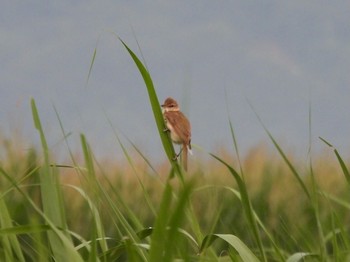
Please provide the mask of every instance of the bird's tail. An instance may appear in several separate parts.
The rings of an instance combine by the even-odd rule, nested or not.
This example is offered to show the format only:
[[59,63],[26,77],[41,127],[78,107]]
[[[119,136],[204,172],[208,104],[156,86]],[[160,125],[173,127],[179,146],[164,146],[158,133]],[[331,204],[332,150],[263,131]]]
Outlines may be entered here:
[[187,171],[188,163],[187,165],[188,160],[187,162],[188,158],[188,150],[189,150],[187,145],[185,144],[183,144],[182,153],[182,161],[184,170]]

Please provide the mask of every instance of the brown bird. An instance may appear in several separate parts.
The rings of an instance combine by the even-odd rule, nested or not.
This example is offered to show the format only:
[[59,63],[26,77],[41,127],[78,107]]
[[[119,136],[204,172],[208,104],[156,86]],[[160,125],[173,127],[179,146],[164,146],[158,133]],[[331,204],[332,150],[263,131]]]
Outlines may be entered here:
[[174,99],[169,97],[165,101],[163,105],[160,106],[163,108],[163,114],[166,126],[166,128],[164,131],[170,131],[170,136],[173,142],[177,144],[181,144],[182,146],[180,153],[176,155],[174,159],[177,159],[182,151],[182,155],[183,167],[186,172],[187,170],[187,156],[189,151],[191,154],[191,128],[189,120],[186,117],[180,110],[178,104]]

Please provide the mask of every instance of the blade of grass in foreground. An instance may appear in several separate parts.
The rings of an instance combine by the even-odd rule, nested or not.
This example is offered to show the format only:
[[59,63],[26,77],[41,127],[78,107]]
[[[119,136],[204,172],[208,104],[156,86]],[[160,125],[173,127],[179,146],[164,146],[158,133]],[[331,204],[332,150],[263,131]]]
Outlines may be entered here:
[[[150,209],[155,216],[156,212],[154,207],[150,199],[150,197],[144,185],[136,168],[134,162],[128,152],[126,148],[122,142],[120,138],[116,129],[117,128],[114,128],[112,123],[108,117],[107,119],[110,125],[113,130],[115,136],[117,140],[117,141],[121,148],[125,157],[133,171],[140,185],[145,197],[147,203]],[[136,146],[132,143],[133,147],[138,151],[136,152],[140,152]],[[129,140],[128,138],[129,142],[132,142]]]
[[[4,260],[7,261],[25,261],[20,245],[16,236],[17,235],[10,235],[4,236],[3,234],[5,230],[3,229],[8,228],[13,228],[11,216],[10,215],[8,209],[4,200],[4,198],[0,197],[0,226],[1,224],[0,233],[0,246],[2,246],[4,256]],[[2,257],[1,253],[0,257]]]
[[[122,199],[120,203],[116,203],[116,201],[112,199],[108,192],[103,188],[97,179],[94,164],[94,159],[93,154],[87,141],[84,135],[81,133],[81,141],[85,162],[87,168],[88,176],[88,186],[90,186],[93,194],[93,200],[100,202],[102,201],[108,208],[107,212],[110,212],[114,217],[111,219],[116,220],[121,224],[120,228],[115,221],[114,223],[121,238],[129,238],[133,243],[138,243],[139,240],[135,231],[135,230],[131,224],[133,221],[136,224],[140,223],[134,219],[132,213],[125,204]],[[135,251],[139,257],[141,257],[145,259],[146,255],[143,249],[135,249]],[[128,215],[126,218],[120,208],[120,206],[124,206]],[[99,231],[95,231],[99,234]],[[106,246],[107,249],[106,243],[103,244]]]
[[36,105],[34,99],[31,99],[31,105],[33,118],[35,126],[39,133],[42,145],[44,156],[44,163],[41,169],[40,175],[41,189],[42,198],[44,211],[48,218],[52,220],[56,225],[64,229],[68,228],[67,227],[65,219],[65,215],[63,205],[62,195],[57,174],[54,169],[50,167],[49,152],[48,146],[46,140],[39,116]]
[[67,187],[69,187],[73,189],[81,195],[87,203],[89,207],[91,213],[93,217],[95,227],[92,227],[93,232],[94,230],[95,238],[97,238],[101,240],[99,241],[102,252],[106,252],[108,248],[107,244],[105,240],[106,238],[100,214],[96,206],[85,191],[82,189],[73,185],[67,185]]
[[[49,242],[50,246],[53,244],[52,239],[54,239],[55,243],[59,243],[59,245],[55,247],[55,252],[62,252],[56,257],[56,253],[52,254],[56,261],[62,262],[71,261],[82,262],[81,256],[74,247],[71,238],[67,238],[68,231],[66,230],[59,229],[47,216],[34,202],[30,197],[26,195],[9,174],[5,170],[0,167],[0,172],[8,181],[12,183],[12,185],[24,198],[37,213],[43,218],[46,223],[51,229],[48,233],[51,231],[52,235],[49,234]],[[62,260],[63,256],[66,260]],[[41,253],[37,255],[41,256]]]
[[[240,156],[238,148],[238,145],[236,137],[234,130],[233,125],[230,118],[228,119],[229,123],[230,129],[235,151],[239,166],[241,174],[241,178],[243,182],[243,184],[245,184],[243,168],[240,160]],[[254,214],[255,218],[257,221],[257,222],[263,230],[271,242],[276,252],[276,253],[280,258],[282,260],[284,259],[283,256],[276,243],[272,236],[267,230],[263,224],[260,220],[258,216],[255,212],[252,207],[251,207]],[[229,112],[228,107],[228,103],[226,98],[227,113]],[[235,195],[242,201],[240,194],[238,195]],[[232,189],[228,189],[233,192]],[[227,94],[225,97],[227,98]]]
[[[31,106],[34,124],[39,133],[41,141],[43,151],[44,155],[44,162],[42,167],[40,171],[41,197],[43,205],[43,210],[48,219],[56,226],[62,228],[65,235],[67,239],[71,241],[70,235],[65,232],[67,226],[65,218],[65,214],[63,205],[63,201],[61,189],[56,169],[50,167],[49,152],[48,146],[46,140],[39,116],[36,105],[34,99],[31,99]],[[68,261],[69,259],[66,251],[65,253],[65,248],[59,236],[51,231],[49,231],[48,236],[50,245],[55,258],[58,261]]]
[[[300,175],[296,169],[290,161],[282,149],[272,135],[264,124],[262,120],[250,102],[249,104],[257,118],[280,155],[289,168],[292,173],[297,180],[311,204],[312,209],[314,214],[317,226],[320,246],[320,255],[322,259],[326,256],[326,247],[323,245],[324,241],[324,237],[322,225],[320,220],[319,211],[318,207],[319,207],[318,201],[317,186],[315,181],[310,157],[310,175],[312,179],[312,187],[310,192]],[[310,131],[309,136],[311,140],[311,108],[309,108],[309,129]],[[309,146],[309,153],[311,153],[311,143]]]
[[[171,187],[168,182],[165,189],[163,192],[162,200],[160,206],[153,233],[151,239],[151,247],[149,253],[149,261],[162,261],[164,252],[166,248],[165,236],[166,234],[168,219],[169,219],[170,205],[172,201],[172,191]],[[171,248],[173,247],[168,247]]]
[[151,244],[149,254],[149,261],[158,261],[169,262],[174,260],[175,254],[183,257],[187,254],[178,254],[178,252],[186,252],[188,248],[183,248],[183,241],[178,238],[182,237],[179,229],[183,220],[186,215],[184,211],[186,208],[192,188],[192,183],[186,184],[182,191],[180,192],[173,209],[171,205],[173,201],[171,184],[167,183],[162,199],[155,225],[151,238]]
[[[268,231],[266,227],[260,219],[254,209],[252,209],[253,214],[255,218],[255,219],[260,227],[272,244],[277,256],[278,256],[281,261],[285,260],[284,259],[284,257],[281,251],[276,242],[273,238],[272,234]],[[241,201],[242,201],[241,194],[236,190],[232,188],[227,186],[223,186],[222,188],[232,193]]]
[[[166,244],[167,244],[164,255],[164,262],[170,261],[168,262],[174,261],[174,256],[176,252],[176,247],[181,252],[187,252],[187,248],[183,248],[183,240],[178,238],[182,237],[179,231],[179,229],[186,215],[184,211],[185,211],[187,206],[189,202],[189,197],[192,190],[192,183],[187,183],[183,189],[180,193],[175,207],[171,215],[168,226],[169,230],[167,232]],[[182,253],[180,256],[184,258],[187,254]]]
[[183,180],[182,171],[177,161],[174,161],[173,158],[175,155],[175,151],[169,136],[168,132],[164,132],[165,126],[162,112],[160,108],[160,104],[154,87],[152,79],[149,73],[145,67],[131,49],[127,46],[123,40],[119,38],[119,39],[127,50],[130,55],[135,63],[141,74],[146,85],[151,105],[160,137],[165,151],[168,157],[168,158],[172,165],[174,170],[179,174],[181,179]]
[[260,234],[258,228],[257,221],[255,220],[254,213],[248,194],[248,192],[246,186],[244,182],[240,176],[233,168],[220,158],[213,154],[209,154],[213,157],[226,166],[235,179],[238,185],[242,200],[241,200],[243,208],[244,211],[249,223],[250,227],[252,231],[262,257],[263,261],[267,261],[266,255],[263,246]]

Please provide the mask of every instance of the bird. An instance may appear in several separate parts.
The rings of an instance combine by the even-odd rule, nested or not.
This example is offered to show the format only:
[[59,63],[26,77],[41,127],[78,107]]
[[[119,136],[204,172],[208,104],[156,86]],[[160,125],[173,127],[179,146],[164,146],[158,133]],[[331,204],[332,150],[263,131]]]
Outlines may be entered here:
[[161,106],[163,110],[163,115],[166,127],[163,131],[170,132],[170,137],[173,143],[182,145],[179,153],[175,155],[174,160],[176,160],[182,152],[182,162],[184,170],[187,171],[187,162],[188,152],[192,153],[191,148],[191,126],[189,121],[185,115],[181,112],[177,102],[169,96]]

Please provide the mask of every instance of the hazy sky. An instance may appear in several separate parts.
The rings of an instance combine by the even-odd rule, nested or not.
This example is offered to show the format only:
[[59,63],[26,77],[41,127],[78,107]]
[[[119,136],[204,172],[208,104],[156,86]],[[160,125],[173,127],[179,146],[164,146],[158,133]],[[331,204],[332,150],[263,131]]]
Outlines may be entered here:
[[[38,135],[33,125],[30,107],[30,97],[35,98],[51,149],[65,153],[61,132],[54,108],[58,111],[66,132],[72,132],[68,140],[74,149],[78,149],[80,132],[86,134],[96,155],[120,156],[121,151],[109,122],[138,146],[146,155],[162,158],[162,149],[153,118],[145,86],[139,73],[128,54],[114,34],[118,35],[139,55],[136,38],[140,46],[161,102],[169,95],[177,99],[192,122],[193,143],[211,151],[222,145],[231,148],[232,142],[228,121],[229,116],[234,126],[239,146],[245,152],[257,143],[269,140],[248,103],[253,105],[267,127],[282,146],[307,154],[310,104],[312,111],[312,136],[314,148],[319,149],[326,148],[317,138],[321,136],[337,146],[340,151],[349,153],[350,139],[350,17],[350,1],[209,1],[205,0],[183,1],[108,1],[4,1],[0,6],[0,132],[8,134],[19,131],[28,143],[38,144]],[[86,83],[93,52],[96,46],[97,54],[89,82]],[[23,144],[24,151],[28,144]]]

